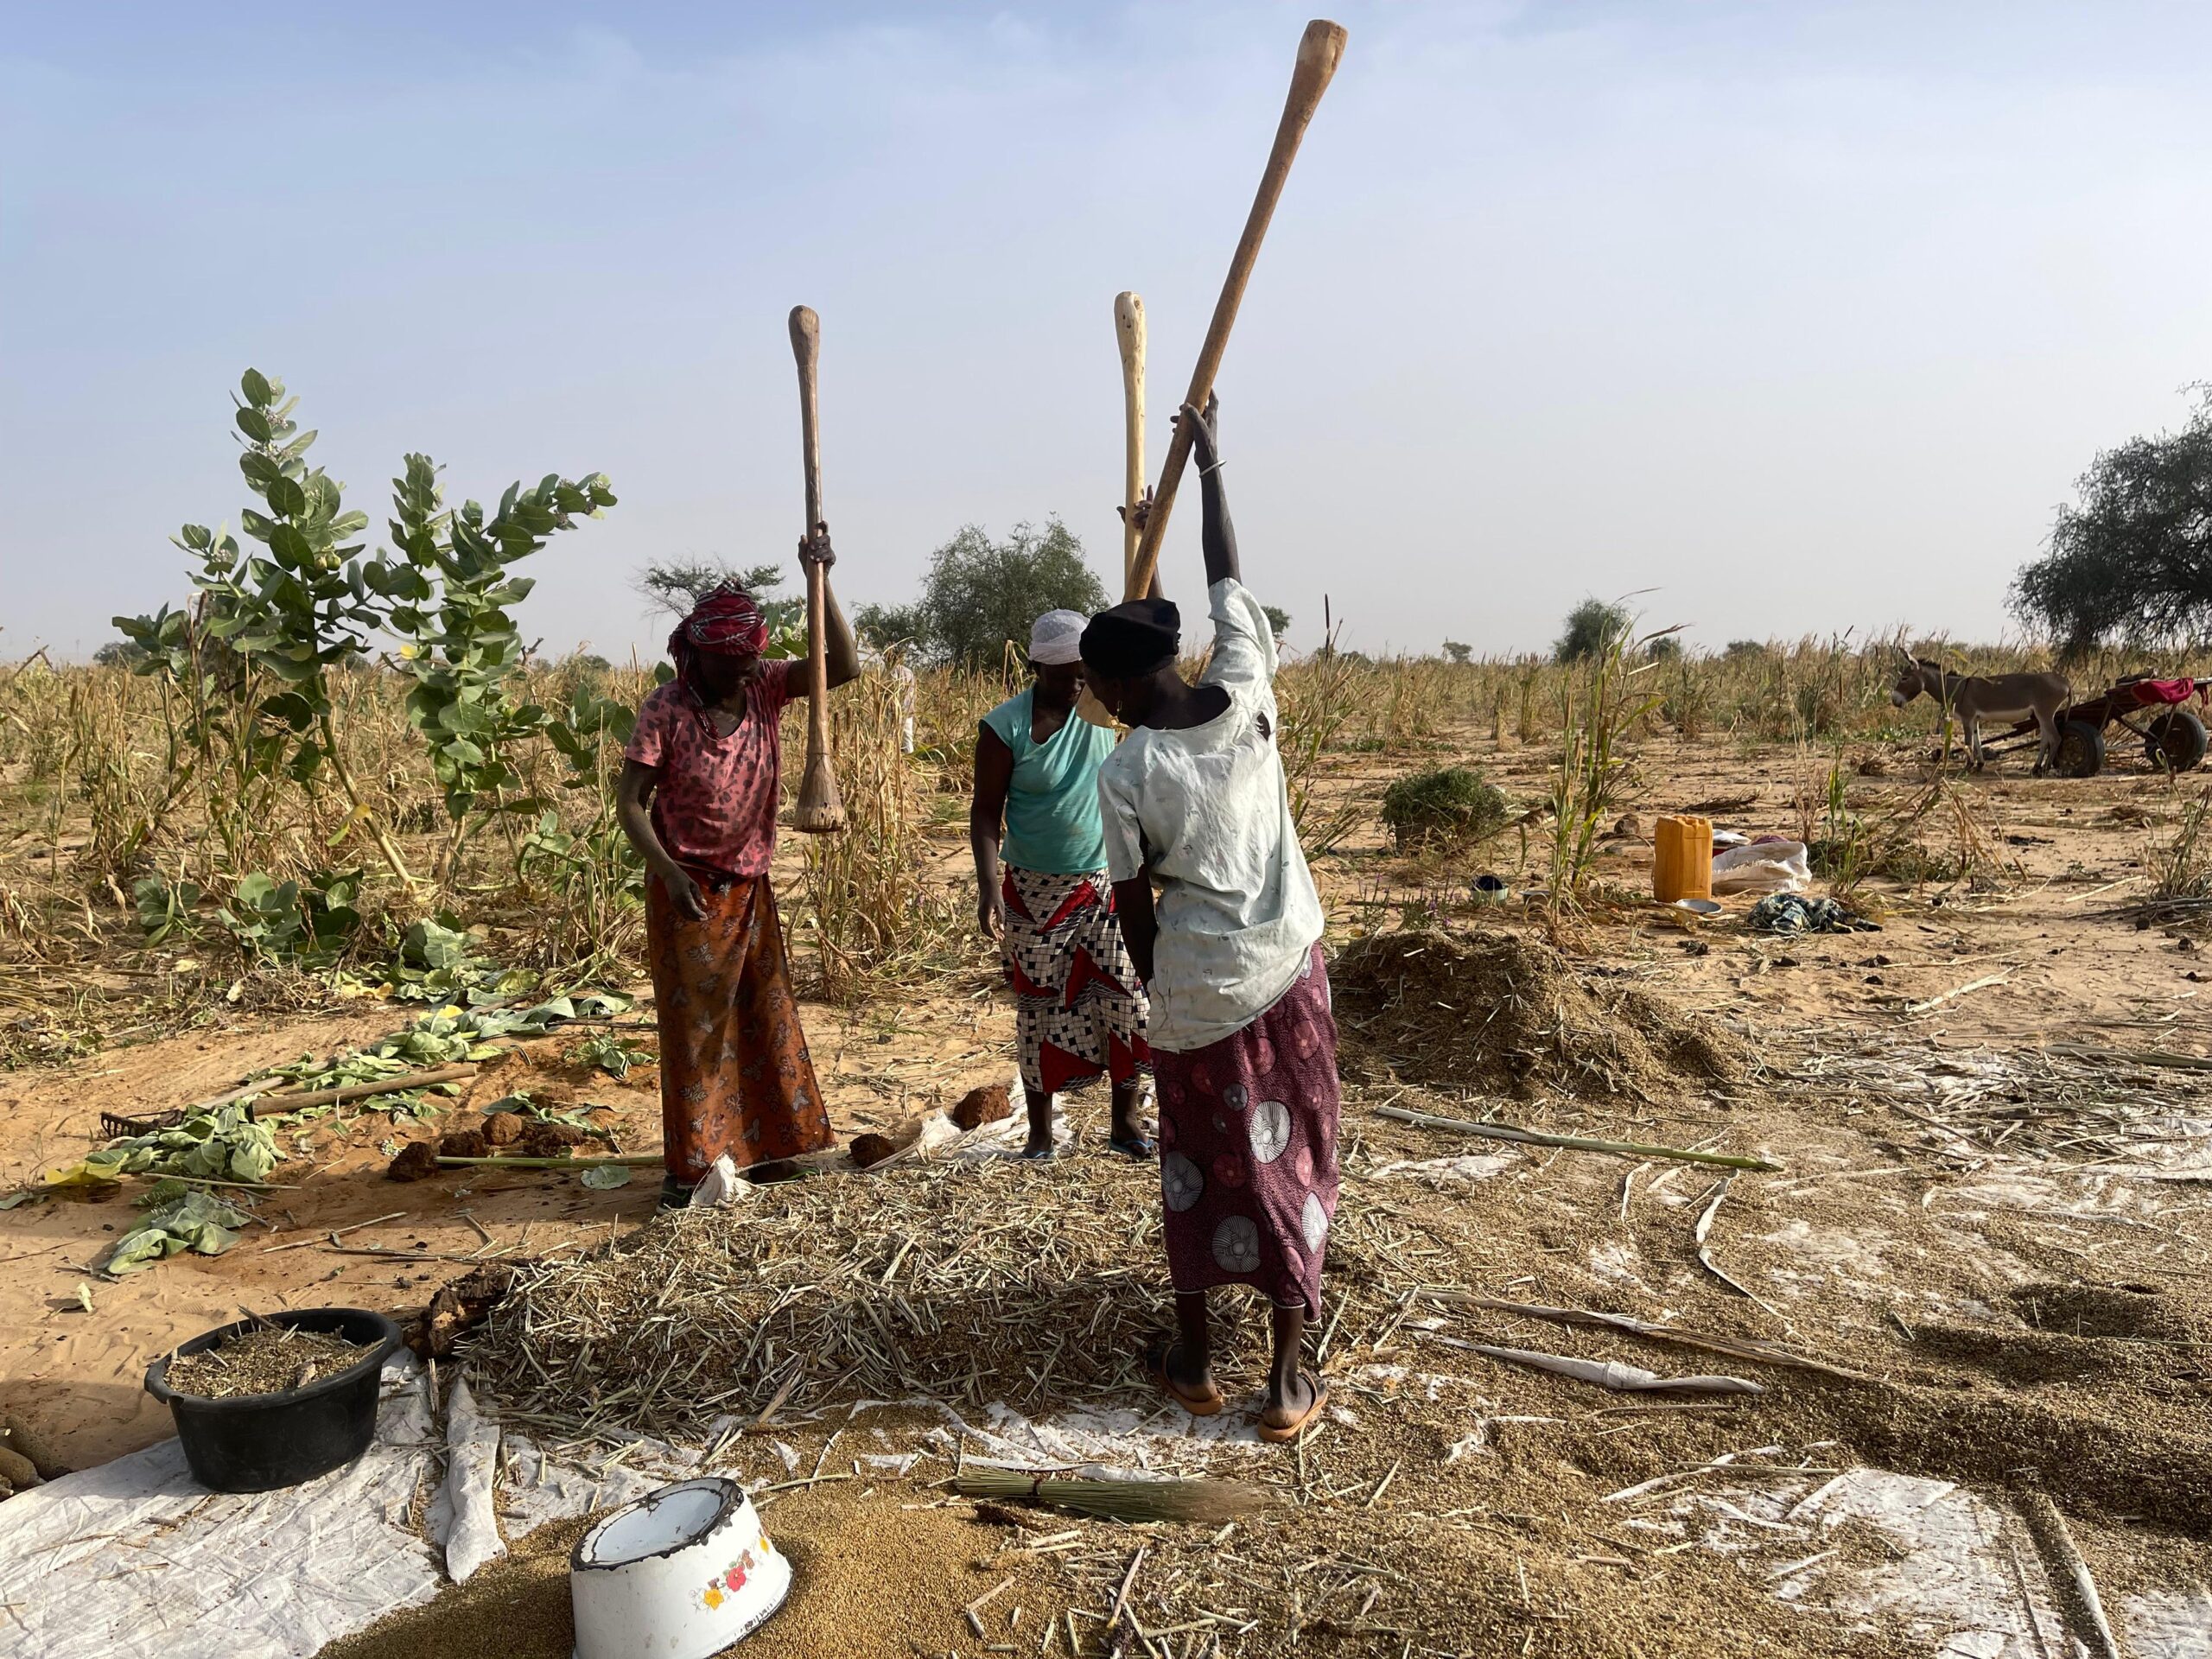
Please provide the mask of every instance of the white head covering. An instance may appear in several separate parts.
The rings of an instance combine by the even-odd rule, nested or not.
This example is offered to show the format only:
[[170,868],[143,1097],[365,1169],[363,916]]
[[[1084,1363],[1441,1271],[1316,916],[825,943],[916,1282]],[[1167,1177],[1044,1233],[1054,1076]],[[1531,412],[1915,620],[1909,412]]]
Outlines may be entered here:
[[1027,654],[1030,663],[1043,665],[1062,665],[1080,661],[1080,641],[1089,619],[1071,609],[1054,609],[1039,617],[1033,625]]

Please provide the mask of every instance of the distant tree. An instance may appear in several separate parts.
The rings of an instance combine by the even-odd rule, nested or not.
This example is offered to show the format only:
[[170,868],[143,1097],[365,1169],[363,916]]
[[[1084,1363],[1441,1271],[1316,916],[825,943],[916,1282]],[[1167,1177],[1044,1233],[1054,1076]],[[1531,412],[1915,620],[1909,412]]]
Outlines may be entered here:
[[1670,632],[1659,635],[1650,640],[1648,650],[1650,658],[1655,661],[1669,662],[1681,658],[1684,655],[1685,647],[1679,634]]
[[1291,614],[1280,606],[1264,605],[1262,610],[1268,620],[1272,632],[1277,639],[1282,639],[1288,632],[1292,620]]
[[1555,658],[1561,663],[1576,663],[1600,655],[1630,630],[1634,620],[1625,607],[1591,597],[1576,606],[1567,616],[1564,632],[1554,648]]
[[1749,639],[1738,639],[1728,642],[1724,650],[1724,658],[1732,662],[1739,662],[1764,657],[1766,653],[1766,646],[1763,642]]
[[2011,606],[2022,620],[2055,638],[2063,657],[2075,658],[2108,640],[2147,649],[2197,645],[2212,633],[2212,386],[2198,385],[2198,404],[2181,432],[2136,438],[2099,454],[2076,484],[2079,502],[2060,508],[2045,556],[2023,567],[2013,584]]
[[806,604],[804,595],[779,596],[785,580],[781,566],[772,563],[737,569],[717,558],[648,563],[632,578],[634,588],[656,605],[678,616],[687,613],[719,586],[733,582],[759,602],[770,634],[770,656],[801,656],[805,651]]
[[1447,658],[1455,664],[1465,664],[1471,661],[1472,647],[1467,644],[1448,639],[1444,641],[1442,648]]
[[852,614],[855,630],[864,642],[881,651],[902,645],[912,646],[923,645],[928,622],[919,602],[900,605],[867,603],[856,607]]
[[864,606],[855,616],[856,626],[879,645],[905,639],[925,659],[979,666],[998,665],[1010,641],[1018,649],[1026,645],[1033,622],[1044,612],[1062,607],[1088,613],[1104,608],[1109,599],[1097,576],[1085,563],[1080,540],[1054,517],[1041,529],[1019,524],[1006,539],[994,542],[979,525],[967,525],[933,553],[921,599],[912,606]]
[[135,670],[149,658],[146,648],[132,640],[118,639],[103,644],[95,652],[92,659],[95,664],[105,667],[119,667]]

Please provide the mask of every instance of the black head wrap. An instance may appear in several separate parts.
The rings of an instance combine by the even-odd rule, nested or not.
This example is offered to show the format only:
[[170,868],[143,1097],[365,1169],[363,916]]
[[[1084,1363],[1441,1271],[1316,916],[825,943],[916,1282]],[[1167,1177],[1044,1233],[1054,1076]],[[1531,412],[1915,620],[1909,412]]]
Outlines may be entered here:
[[1081,655],[1085,666],[1111,680],[1139,679],[1173,662],[1179,648],[1179,611],[1167,600],[1148,598],[1125,601],[1092,617],[1081,639]]

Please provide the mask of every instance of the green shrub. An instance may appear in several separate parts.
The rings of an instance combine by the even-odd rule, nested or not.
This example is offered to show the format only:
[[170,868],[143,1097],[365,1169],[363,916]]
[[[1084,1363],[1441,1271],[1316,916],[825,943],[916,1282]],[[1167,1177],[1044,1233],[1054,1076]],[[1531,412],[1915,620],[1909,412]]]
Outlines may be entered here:
[[1509,815],[1502,792],[1471,769],[1452,767],[1413,773],[1395,781],[1385,792],[1381,813],[1402,854],[1432,849],[1448,850],[1468,847],[1499,831]]
[[1554,645],[1554,659],[1563,664],[1575,664],[1596,658],[1627,638],[1634,625],[1634,616],[1622,605],[1607,603],[1593,597],[1584,600],[1568,613],[1560,639]]

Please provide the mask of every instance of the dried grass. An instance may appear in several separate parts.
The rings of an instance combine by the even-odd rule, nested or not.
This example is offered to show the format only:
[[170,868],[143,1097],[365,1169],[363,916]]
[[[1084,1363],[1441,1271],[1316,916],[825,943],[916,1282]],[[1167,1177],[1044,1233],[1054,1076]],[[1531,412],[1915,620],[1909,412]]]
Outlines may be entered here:
[[1543,1090],[1603,1096],[1662,1096],[1742,1077],[1749,1064],[1742,1043],[1710,1020],[1678,1011],[1633,987],[1608,984],[1580,973],[1550,945],[1503,931],[1446,931],[1427,929],[1368,936],[1348,945],[1331,970],[1339,1020],[1360,1050],[1402,1077],[1524,1099]]
[[[626,1430],[695,1434],[718,1412],[757,1414],[787,1388],[785,1417],[842,1399],[928,1397],[979,1408],[997,1402],[1031,1411],[1066,1400],[1154,1392],[1141,1363],[1147,1344],[1173,1325],[1160,1231],[1157,1173],[1118,1160],[1066,1160],[1045,1165],[989,1159],[893,1166],[767,1187],[735,1209],[665,1214],[588,1257],[525,1265],[469,1351],[474,1370],[519,1420],[584,1436]],[[1410,1240],[1382,1207],[1341,1219],[1331,1239],[1330,1319],[1349,1338],[1389,1326],[1440,1273],[1399,1254]],[[1227,1376],[1259,1364],[1265,1320],[1217,1321],[1217,1363]]]

